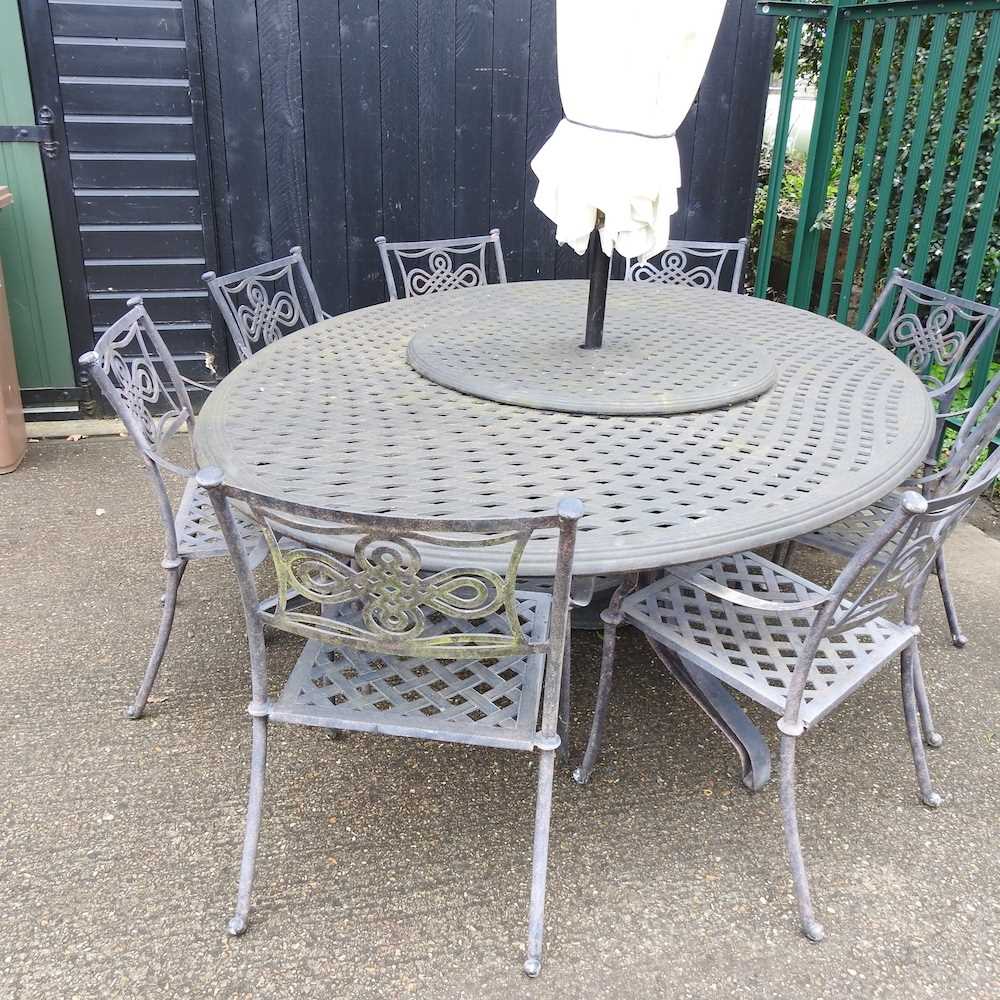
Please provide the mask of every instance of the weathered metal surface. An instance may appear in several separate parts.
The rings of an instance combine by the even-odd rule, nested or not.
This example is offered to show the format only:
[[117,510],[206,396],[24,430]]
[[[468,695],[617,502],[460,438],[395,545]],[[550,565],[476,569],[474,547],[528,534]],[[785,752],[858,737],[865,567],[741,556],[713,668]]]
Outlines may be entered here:
[[[428,520],[351,512],[290,502],[224,485],[221,469],[200,470],[197,485],[207,490],[232,557],[244,607],[250,656],[253,753],[243,858],[235,914],[229,924],[230,934],[241,935],[247,927],[260,824],[268,721],[532,751],[540,753],[525,971],[534,976],[540,970],[554,756],[560,745],[560,708],[567,706],[562,690],[575,538],[583,508],[578,500],[563,498],[550,513],[511,518]],[[251,566],[239,534],[233,503],[248,511],[266,537],[279,584],[277,607],[260,603]],[[551,595],[515,591],[521,554],[529,537],[538,530],[556,534],[557,558]],[[312,640],[276,702],[269,699],[263,624]],[[459,548],[464,557],[461,567],[437,576],[422,575],[417,546]],[[479,554],[493,549],[507,552],[504,577],[476,565]],[[354,538],[352,563],[340,560],[338,540]],[[313,605],[312,615],[289,605],[290,596]]]
[[[587,505],[576,550],[575,571],[582,575],[623,572],[706,559],[789,538],[844,517],[891,491],[921,462],[932,440],[935,415],[919,378],[884,348],[835,322],[771,302],[699,289],[614,282],[609,290],[609,315],[641,300],[652,315],[735,333],[769,353],[779,371],[776,386],[760,399],[721,410],[661,417],[604,417],[552,413],[479,400],[436,385],[413,371],[404,355],[411,336],[432,326],[470,329],[480,322],[509,330],[516,314],[542,326],[557,315],[583,316],[588,285],[571,281],[516,283],[399,301],[338,317],[283,339],[239,366],[212,394],[199,417],[196,439],[202,459],[220,465],[230,483],[298,500],[418,518],[543,513],[555,495],[578,495]],[[548,540],[528,545],[521,566],[524,576],[551,576],[556,546]],[[484,565],[494,568],[503,561],[484,553]],[[442,564],[461,565],[458,552]]]
[[486,310],[479,321],[464,325],[438,322],[417,333],[407,347],[407,359],[417,372],[436,383],[481,398],[543,410],[580,414],[647,415],[682,413],[716,409],[759,396],[774,385],[778,373],[766,350],[737,334],[719,331],[708,312],[697,316],[688,311],[650,308],[657,303],[645,294],[616,294],[606,319],[602,349],[580,350],[580,329],[583,313],[557,307],[540,314],[533,296],[518,296],[499,311]]

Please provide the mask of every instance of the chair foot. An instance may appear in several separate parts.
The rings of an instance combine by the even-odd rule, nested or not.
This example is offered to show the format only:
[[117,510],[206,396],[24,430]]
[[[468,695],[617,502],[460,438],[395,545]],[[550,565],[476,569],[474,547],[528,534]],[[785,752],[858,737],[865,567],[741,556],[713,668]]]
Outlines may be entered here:
[[795,760],[796,736],[781,734],[781,768],[779,794],[782,810],[786,846],[802,932],[810,941],[819,942],[826,936],[822,926],[815,918],[808,876],[800,840],[797,818],[795,791]]
[[818,943],[824,940],[826,935],[823,925],[813,919],[812,921],[802,923],[802,931],[805,937],[812,942]]
[[602,615],[605,623],[603,640],[601,669],[594,715],[587,744],[583,758],[578,768],[574,770],[573,777],[577,784],[583,785],[588,783],[601,751],[614,678],[614,658],[617,633],[617,627],[621,620],[620,603],[624,585],[616,593],[611,606]]
[[943,738],[936,730],[923,676],[918,647],[914,646],[913,651],[913,686],[922,736],[925,744],[928,748],[937,749],[943,744]]
[[944,553],[939,551],[935,561],[935,572],[937,576],[944,609],[953,645],[958,648],[963,648],[967,643],[967,637],[963,634],[959,622],[957,610],[947,571]]
[[[927,736],[921,729],[918,711],[916,673],[919,669],[919,660],[914,643],[902,650],[900,676],[905,724],[915,767],[919,796],[924,805],[932,809],[937,808],[942,802],[941,796],[934,790],[924,750]],[[926,732],[937,736],[929,725]]]
[[250,776],[243,849],[235,914],[228,924],[228,934],[237,937],[247,929],[261,819],[266,762],[267,717],[257,716],[252,719],[252,742]]
[[143,679],[136,694],[133,704],[126,711],[127,717],[133,721],[142,717],[170,638],[176,608],[178,591],[188,562],[183,559],[178,565],[166,570],[167,582],[158,634],[153,646]]
[[534,977],[540,971],[543,946],[545,891],[546,887],[555,751],[542,751],[539,758],[537,800],[532,852],[532,872],[529,907],[527,943],[523,968],[526,975]]

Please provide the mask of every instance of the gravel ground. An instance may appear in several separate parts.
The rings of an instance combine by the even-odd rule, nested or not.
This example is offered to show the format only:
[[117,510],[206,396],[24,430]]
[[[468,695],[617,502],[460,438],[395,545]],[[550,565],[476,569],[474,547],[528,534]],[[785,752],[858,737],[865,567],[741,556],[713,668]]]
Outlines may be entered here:
[[[814,946],[798,936],[774,785],[754,796],[742,790],[729,748],[664,673],[636,635],[624,634],[606,755],[588,788],[575,787],[566,768],[557,773],[545,965],[537,982],[521,976],[534,788],[529,755],[354,735],[335,742],[316,730],[274,728],[254,911],[249,932],[238,941],[224,935],[237,875],[249,742],[245,643],[235,586],[223,559],[194,565],[185,579],[174,635],[147,720],[128,723],[123,714],[154,636],[160,591],[157,522],[140,466],[128,442],[111,439],[36,442],[19,473],[0,479],[0,665],[7,750],[0,759],[0,998],[82,998],[530,998],[997,998],[1000,994],[997,806],[1000,795],[1000,638],[997,633],[1000,543],[969,525],[950,543],[951,571],[970,644],[961,652],[950,647],[934,589],[929,590],[923,657],[944,746],[930,760],[945,805],[932,813],[918,803],[893,670],[885,670],[802,744],[800,796],[802,831],[828,941]],[[597,636],[582,632],[575,643],[573,755],[581,750],[596,684]],[[277,684],[295,659],[297,644],[281,636],[270,643]],[[796,568],[828,576],[831,564],[802,558]],[[774,734],[770,716],[753,708],[752,717]]]

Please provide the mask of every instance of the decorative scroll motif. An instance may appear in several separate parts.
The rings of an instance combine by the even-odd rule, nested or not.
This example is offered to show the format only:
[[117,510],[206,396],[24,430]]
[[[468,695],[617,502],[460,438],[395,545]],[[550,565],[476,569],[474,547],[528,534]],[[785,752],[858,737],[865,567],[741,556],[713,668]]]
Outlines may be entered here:
[[975,502],[975,496],[955,498],[936,509],[912,518],[890,544],[892,548],[889,557],[843,612],[838,614],[826,631],[827,636],[860,627],[881,615],[900,598],[908,594],[928,573],[946,537],[968,512]]
[[[903,284],[891,318],[879,339],[886,347],[903,357],[910,368],[921,376],[926,384],[933,388],[941,387],[949,381],[992,317],[989,313],[968,308],[952,296],[908,283]],[[947,374],[943,380],[932,371],[934,365],[945,367]]]
[[[303,310],[293,278],[291,262],[276,270],[257,274],[223,287],[223,291],[231,307],[238,329],[234,331],[234,339],[241,360],[249,359],[255,348],[275,342],[283,336],[306,325]],[[284,280],[288,288],[274,288],[269,292],[264,283],[275,285]]]
[[717,259],[714,267],[704,263],[693,262],[693,254],[689,255],[689,251],[674,248],[664,251],[660,258],[642,263],[636,263],[630,266],[630,280],[711,289],[718,289],[722,267],[726,256],[725,252],[714,252]]
[[[442,538],[417,533],[405,536],[368,530],[355,539],[351,561],[300,539],[301,534],[319,537],[357,536],[358,528],[319,526],[286,520],[271,511],[253,510],[254,516],[263,529],[279,581],[278,605],[272,616],[276,625],[306,637],[346,644],[354,648],[406,656],[431,656],[444,659],[519,655],[529,650],[515,598],[518,563],[531,531],[513,532],[482,538]],[[505,575],[484,569],[458,568],[437,572],[425,572],[419,547],[468,548],[511,544],[512,550]],[[480,621],[494,615],[507,631],[441,631],[441,618]],[[357,613],[333,617],[287,607],[290,600],[297,596],[327,609],[350,604]],[[278,546],[278,536],[285,536],[284,548]]]
[[[182,392],[175,387],[171,390],[161,375],[162,353],[144,326],[144,313],[137,307],[107,330],[95,347],[103,370],[109,377],[125,407],[135,419],[150,450],[158,451],[187,420],[190,413]],[[154,415],[153,408],[163,411]]]
[[[485,244],[479,244],[468,250],[461,248],[433,248],[429,250],[407,251],[394,251],[403,277],[405,293],[407,297],[474,287],[487,284],[485,261]],[[407,261],[427,258],[425,267],[409,265]],[[477,260],[460,261],[460,257],[472,253],[477,255]]]
[[[743,275],[743,264],[747,243],[746,239],[733,243],[710,243],[670,241],[664,251],[644,263],[634,259],[626,260],[625,279],[631,281],[677,285],[698,288],[738,292]],[[723,273],[728,270],[730,278],[723,286]],[[727,269],[727,263],[732,258],[732,267]]]

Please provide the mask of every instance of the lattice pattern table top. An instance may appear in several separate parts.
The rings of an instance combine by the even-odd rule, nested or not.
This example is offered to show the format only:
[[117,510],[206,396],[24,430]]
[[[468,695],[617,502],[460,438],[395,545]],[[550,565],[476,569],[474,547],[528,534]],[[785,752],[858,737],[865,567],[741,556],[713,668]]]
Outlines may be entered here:
[[[888,493],[919,465],[932,441],[935,415],[919,379],[886,349],[833,321],[768,301],[708,290],[612,281],[607,306],[609,318],[627,302],[642,301],[649,311],[744,339],[765,350],[779,372],[775,387],[757,399],[723,409],[667,416],[598,416],[551,412],[479,400],[422,378],[406,361],[406,347],[412,336],[432,326],[468,330],[485,314],[502,317],[528,307],[541,324],[552,311],[574,310],[583,326],[588,289],[585,281],[561,281],[498,285],[398,301],[348,313],[285,337],[237,367],[206,400],[195,437],[202,463],[218,465],[233,484],[305,502],[408,516],[474,517],[550,512],[558,496],[575,495],[587,505],[577,544],[576,573],[601,574],[699,561],[784,539],[833,522]],[[526,551],[521,572],[542,577],[553,573],[554,544],[541,540]],[[714,350],[708,332],[703,353]]]
[[482,398],[545,410],[604,415],[650,415],[684,413],[714,409],[755,397],[772,387],[778,374],[766,350],[740,335],[719,331],[710,313],[678,312],[649,308],[650,296],[628,292],[617,296],[606,317],[603,349],[581,351],[581,315],[573,297],[561,297],[541,315],[530,287],[523,285],[507,297],[504,310],[485,309],[466,326],[436,324],[417,333],[407,346],[407,359],[419,373],[444,386]]

